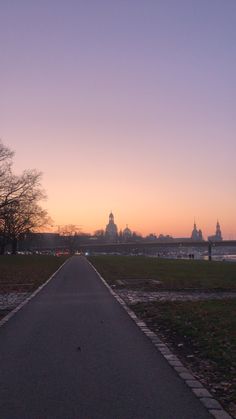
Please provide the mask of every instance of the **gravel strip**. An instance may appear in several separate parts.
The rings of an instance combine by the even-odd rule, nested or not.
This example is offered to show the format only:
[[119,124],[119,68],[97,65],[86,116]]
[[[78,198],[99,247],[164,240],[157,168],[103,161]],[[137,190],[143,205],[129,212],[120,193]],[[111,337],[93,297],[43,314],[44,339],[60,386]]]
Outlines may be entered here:
[[152,292],[137,291],[127,290],[122,290],[116,289],[116,293],[128,304],[135,304],[141,302],[164,301],[195,301],[215,299],[236,298],[236,292],[185,292],[164,291]]
[[16,307],[23,301],[27,298],[28,298],[31,293],[25,292],[9,292],[11,293],[6,293],[0,294],[0,310],[10,310],[15,308]]

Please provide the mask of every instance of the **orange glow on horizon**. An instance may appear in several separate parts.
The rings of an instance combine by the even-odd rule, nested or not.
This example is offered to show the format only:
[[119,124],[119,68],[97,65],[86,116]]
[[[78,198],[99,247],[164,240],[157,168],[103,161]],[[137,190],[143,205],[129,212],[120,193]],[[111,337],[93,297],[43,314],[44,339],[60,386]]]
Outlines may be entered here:
[[1,99],[0,104],[1,126],[0,139],[15,152],[13,170],[17,175],[25,169],[35,168],[43,172],[43,185],[49,199],[43,203],[55,225],[78,224],[82,231],[91,233],[106,226],[110,210],[113,211],[118,229],[124,229],[127,223],[131,230],[146,235],[151,233],[169,235],[176,237],[191,237],[194,217],[205,238],[215,233],[216,219],[220,222],[223,238],[236,240],[236,181],[235,158],[236,154],[235,125],[236,94],[235,49],[236,27],[235,22],[236,2],[214,2],[214,14],[210,2],[198,2],[198,12],[193,14],[192,1],[168,2],[163,1],[141,2],[134,9],[133,2],[71,2],[69,8],[67,3],[51,0],[45,8],[43,2],[1,2],[2,19],[1,58],[4,64],[1,68]]

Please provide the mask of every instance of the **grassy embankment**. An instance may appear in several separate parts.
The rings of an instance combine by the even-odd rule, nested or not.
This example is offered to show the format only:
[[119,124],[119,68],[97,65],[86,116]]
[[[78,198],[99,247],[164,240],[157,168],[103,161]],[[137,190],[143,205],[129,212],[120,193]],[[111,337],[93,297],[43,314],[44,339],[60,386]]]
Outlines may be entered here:
[[[236,386],[236,300],[225,299],[221,300],[211,300],[194,302],[190,301],[182,302],[161,302],[137,303],[131,307],[139,317],[146,321],[149,327],[160,335],[170,347],[182,360],[204,383],[228,410],[231,414],[235,416]],[[180,292],[184,289],[200,290],[223,291],[236,290],[236,264],[232,263],[200,261],[176,260],[159,259],[140,257],[98,256],[89,258],[107,282],[117,289],[140,290],[146,291],[171,290]],[[160,284],[149,283],[148,279],[160,280]],[[145,281],[137,281],[137,279],[145,279]]]
[[[47,280],[64,262],[67,258],[67,256],[62,256],[58,257],[47,255],[19,255],[13,256],[7,255],[9,256],[0,256],[0,292],[1,294],[13,292],[31,292]],[[6,314],[7,311],[0,312],[0,317]]]
[[[96,256],[89,258],[107,282],[118,287],[123,287],[116,280],[129,280],[128,285],[129,289],[140,289],[153,290],[169,289],[173,290],[194,289],[207,290],[205,289],[224,290],[236,289],[236,263],[197,261],[151,258],[140,256],[136,257],[122,256]],[[135,280],[132,285],[132,279],[155,279],[162,282],[157,285],[145,283],[143,280],[139,285]]]

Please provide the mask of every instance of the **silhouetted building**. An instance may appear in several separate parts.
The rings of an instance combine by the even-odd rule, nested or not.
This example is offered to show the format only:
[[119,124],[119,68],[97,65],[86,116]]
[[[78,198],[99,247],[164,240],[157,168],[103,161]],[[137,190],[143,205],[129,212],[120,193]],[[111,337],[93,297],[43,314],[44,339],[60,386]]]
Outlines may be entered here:
[[148,241],[156,241],[157,240],[157,236],[153,233],[150,233],[150,234],[146,236],[145,240]]
[[116,242],[118,237],[118,232],[117,227],[114,221],[114,216],[112,212],[111,212],[109,216],[109,222],[106,227],[105,234],[106,241],[112,243]]
[[200,228],[198,232],[199,240],[203,241],[201,240],[203,240],[203,236],[202,231]]
[[220,226],[218,219],[217,222],[216,227],[216,231],[215,235],[209,236],[208,239],[210,241],[221,241],[223,240],[222,235],[221,229]]
[[123,237],[123,241],[126,242],[130,241],[132,237],[132,232],[128,227],[128,225],[126,225],[126,227],[123,231],[122,235]]
[[196,223],[194,220],[194,226],[192,231],[191,238],[194,241],[201,241],[203,240],[203,236],[202,231],[197,229]]
[[163,241],[165,242],[172,241],[173,239],[173,237],[169,235],[166,235],[160,234],[158,238],[159,241]]

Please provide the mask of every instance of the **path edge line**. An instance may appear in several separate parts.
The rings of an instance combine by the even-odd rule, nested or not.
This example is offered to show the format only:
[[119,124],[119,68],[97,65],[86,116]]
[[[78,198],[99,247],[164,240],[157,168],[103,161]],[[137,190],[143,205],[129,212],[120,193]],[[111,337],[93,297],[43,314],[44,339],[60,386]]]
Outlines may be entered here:
[[34,291],[30,294],[30,296],[25,299],[14,309],[4,317],[2,318],[4,319],[0,320],[0,328],[4,325],[20,310],[30,301],[49,283],[71,258],[69,258],[61,265],[60,265],[58,269],[42,284]]
[[86,258],[88,263],[93,269],[112,295],[120,304],[130,317],[144,334],[150,339],[156,348],[163,356],[169,364],[175,371],[178,375],[187,385],[191,389],[194,396],[198,398],[211,415],[216,419],[233,419],[223,408],[221,405],[212,395],[192,374],[182,363],[176,355],[172,353],[166,344],[152,331],[148,328],[145,322],[139,319],[136,315],[127,305],[124,301],[110,286],[90,261]]

